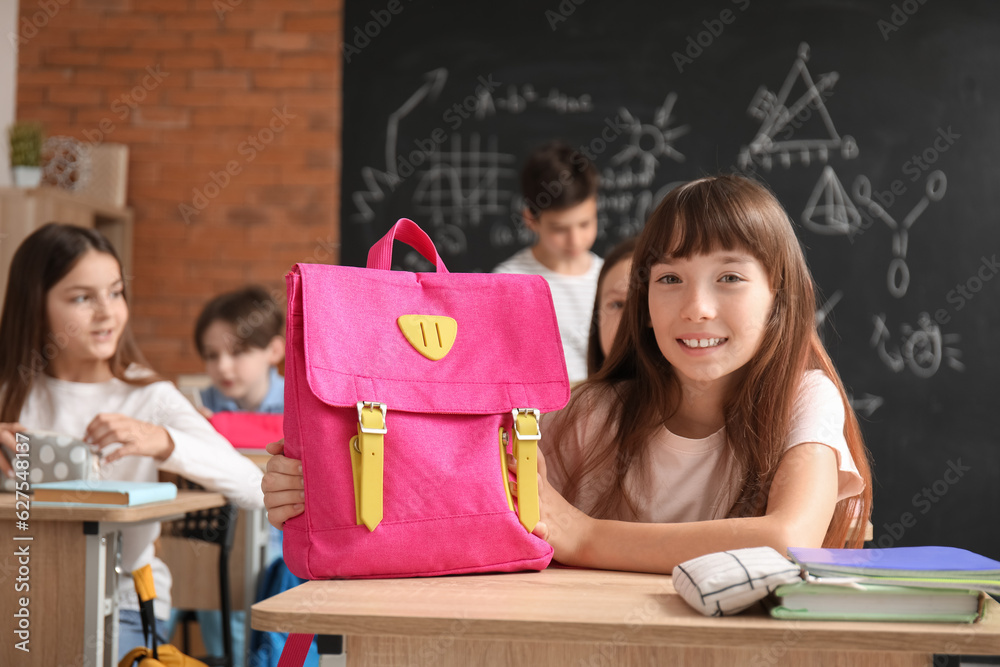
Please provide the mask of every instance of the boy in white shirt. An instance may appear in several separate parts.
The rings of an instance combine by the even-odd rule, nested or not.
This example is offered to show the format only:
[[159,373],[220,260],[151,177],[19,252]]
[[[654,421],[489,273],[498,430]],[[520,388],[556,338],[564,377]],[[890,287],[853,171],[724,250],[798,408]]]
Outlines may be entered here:
[[529,157],[522,171],[522,191],[525,201],[523,214],[526,225],[538,236],[534,246],[523,249],[494,268],[495,273],[539,274],[546,279],[551,289],[570,382],[583,381],[587,375],[586,353],[598,276],[604,260],[590,251],[597,237],[597,197],[598,173],[592,162],[584,155],[563,142],[551,142],[534,151]]

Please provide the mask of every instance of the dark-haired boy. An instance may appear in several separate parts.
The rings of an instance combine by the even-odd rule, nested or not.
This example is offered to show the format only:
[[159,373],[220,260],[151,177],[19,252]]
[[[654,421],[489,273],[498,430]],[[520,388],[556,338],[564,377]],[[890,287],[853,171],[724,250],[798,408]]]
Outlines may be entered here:
[[195,343],[213,385],[202,392],[201,399],[206,412],[235,411],[283,413],[284,380],[276,368],[284,357],[284,316],[268,292],[261,287],[252,286],[215,297],[202,310],[195,327]]
[[522,191],[525,202],[523,216],[526,224],[537,236],[536,244],[520,251],[496,267],[493,272],[542,275],[547,281],[551,289],[570,382],[578,382],[586,378],[586,354],[597,281],[603,260],[590,251],[598,232],[597,207],[598,174],[594,165],[586,156],[562,142],[551,142],[534,151],[529,157],[521,173]]

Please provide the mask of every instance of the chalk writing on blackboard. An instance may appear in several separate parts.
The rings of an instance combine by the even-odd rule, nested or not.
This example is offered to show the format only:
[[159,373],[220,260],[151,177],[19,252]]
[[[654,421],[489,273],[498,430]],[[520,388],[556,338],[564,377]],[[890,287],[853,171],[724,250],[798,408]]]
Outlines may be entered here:
[[884,404],[884,398],[879,396],[866,393],[862,396],[858,397],[851,395],[849,397],[849,403],[854,411],[867,418],[872,416],[876,410]]
[[855,199],[866,208],[876,217],[882,220],[893,232],[893,258],[890,262],[887,274],[887,284],[889,292],[898,299],[906,294],[910,280],[910,271],[906,262],[909,230],[932,201],[940,201],[947,189],[947,179],[943,171],[937,170],[929,175],[926,182],[925,194],[901,222],[897,222],[879,203],[873,200],[871,183],[865,175],[858,176],[853,187]]
[[940,327],[930,317],[927,313],[919,313],[917,329],[906,323],[901,325],[902,343],[897,347],[890,349],[891,333],[886,324],[886,318],[884,313],[874,317],[874,330],[869,345],[876,349],[879,357],[888,368],[894,372],[900,372],[907,368],[917,377],[930,378],[938,372],[943,361],[948,367],[960,372],[966,368],[960,360],[961,350],[951,346],[962,338],[957,334],[942,334]]
[[817,233],[831,235],[836,234],[851,235],[860,228],[861,216],[847,194],[840,180],[831,166],[825,166],[821,175],[808,200],[802,215],[802,222],[805,227]]
[[842,298],[844,293],[840,290],[838,290],[833,295],[817,308],[815,315],[815,324],[817,328],[821,327],[833,309]]
[[466,250],[465,234],[462,230],[468,226],[478,227],[486,215],[503,215],[509,212],[511,199],[517,196],[517,173],[515,155],[499,152],[497,136],[488,136],[484,142],[478,133],[471,133],[464,147],[462,134],[454,133],[450,139],[448,152],[436,150],[429,155],[428,168],[421,176],[414,197],[415,209],[422,214],[428,214],[435,231],[435,239],[449,247],[438,248],[449,254],[458,254]]
[[[809,45],[803,42],[799,47],[797,57],[779,91],[775,93],[761,85],[748,107],[748,115],[761,121],[761,125],[754,139],[740,151],[738,162],[741,169],[747,169],[751,162],[769,170],[775,157],[787,168],[795,159],[807,166],[813,158],[825,164],[831,151],[839,151],[846,160],[858,156],[858,147],[853,137],[847,135],[841,136],[837,131],[824,101],[824,94],[833,88],[839,76],[837,72],[824,73],[815,82],[806,65],[809,58]],[[810,109],[815,111],[821,119],[826,131],[823,136],[793,139],[777,136],[781,133],[788,134],[789,126],[800,113],[811,113]],[[789,104],[789,97],[798,82],[805,86],[805,92]]]

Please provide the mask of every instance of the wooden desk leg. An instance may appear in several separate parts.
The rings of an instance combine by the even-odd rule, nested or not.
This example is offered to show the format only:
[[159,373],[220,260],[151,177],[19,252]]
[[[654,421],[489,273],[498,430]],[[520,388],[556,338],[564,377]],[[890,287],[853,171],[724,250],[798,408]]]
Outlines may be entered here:
[[118,663],[118,641],[119,637],[117,589],[118,583],[118,572],[121,566],[121,532],[106,525],[93,522],[85,522],[82,527],[85,538],[86,562],[85,569],[86,573],[84,619],[84,635],[87,647],[86,657],[92,660],[92,665],[115,667]]
[[243,586],[244,590],[245,631],[244,636],[244,660],[249,662],[249,654],[252,634],[251,619],[251,607],[255,600],[259,583],[266,563],[270,524],[267,520],[265,510],[245,510],[241,513],[246,521]]
[[784,667],[931,667],[933,657],[926,654],[876,652],[797,650],[783,645],[751,649],[653,646],[548,642],[514,642],[461,639],[461,626],[456,626],[456,633],[424,638],[378,636],[348,636],[346,653],[347,667],[385,667],[404,664],[413,667],[520,667],[524,665],[544,665],[548,667],[644,667],[650,665],[669,665],[673,667],[732,667],[736,666],[777,665]]

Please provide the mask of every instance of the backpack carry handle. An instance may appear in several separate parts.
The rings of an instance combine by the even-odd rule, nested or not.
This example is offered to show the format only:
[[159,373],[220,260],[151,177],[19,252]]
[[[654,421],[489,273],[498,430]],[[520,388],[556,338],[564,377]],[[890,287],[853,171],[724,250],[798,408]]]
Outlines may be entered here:
[[409,245],[419,252],[424,258],[435,265],[438,273],[449,273],[429,236],[414,222],[403,217],[370,249],[367,262],[367,268],[390,270],[393,246],[393,241],[398,240]]

